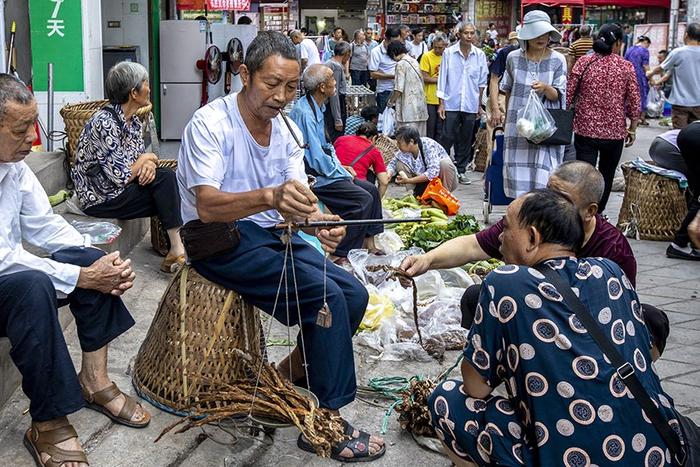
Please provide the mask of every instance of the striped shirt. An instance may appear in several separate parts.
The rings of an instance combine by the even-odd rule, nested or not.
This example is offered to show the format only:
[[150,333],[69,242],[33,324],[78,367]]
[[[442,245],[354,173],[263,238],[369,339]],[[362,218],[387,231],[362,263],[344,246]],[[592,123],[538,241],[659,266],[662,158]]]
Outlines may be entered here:
[[569,55],[575,60],[587,54],[591,50],[593,46],[593,42],[592,38],[588,37],[584,37],[577,40],[573,42],[569,48]]

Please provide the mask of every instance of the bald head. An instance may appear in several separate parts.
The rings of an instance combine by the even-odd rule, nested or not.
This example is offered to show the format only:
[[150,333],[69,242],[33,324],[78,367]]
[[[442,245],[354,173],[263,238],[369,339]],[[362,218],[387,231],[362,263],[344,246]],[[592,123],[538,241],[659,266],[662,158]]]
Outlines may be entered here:
[[321,64],[314,64],[305,69],[302,77],[305,90],[309,93],[313,93],[323,84],[327,82],[332,78],[333,74],[332,70],[328,66]]
[[[551,185],[553,178],[565,182],[571,186],[574,192],[572,198],[575,198],[580,209],[594,203],[599,203],[603,195],[605,183],[602,175],[592,164],[582,161],[567,161],[560,165],[550,176],[550,181],[547,185]],[[557,187],[551,186],[553,190]]]
[[303,39],[303,34],[298,30],[294,30],[289,34],[290,38],[294,44],[299,44]]

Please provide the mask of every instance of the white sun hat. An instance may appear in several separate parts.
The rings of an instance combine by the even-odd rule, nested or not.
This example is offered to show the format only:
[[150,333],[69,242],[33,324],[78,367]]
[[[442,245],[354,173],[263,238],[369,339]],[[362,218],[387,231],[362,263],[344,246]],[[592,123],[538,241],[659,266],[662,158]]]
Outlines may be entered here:
[[534,39],[548,32],[550,33],[550,40],[554,42],[559,42],[562,37],[561,35],[551,23],[551,20],[548,14],[540,10],[534,10],[529,12],[524,16],[522,26],[518,32],[518,39],[522,48],[525,49],[525,42],[528,40]]

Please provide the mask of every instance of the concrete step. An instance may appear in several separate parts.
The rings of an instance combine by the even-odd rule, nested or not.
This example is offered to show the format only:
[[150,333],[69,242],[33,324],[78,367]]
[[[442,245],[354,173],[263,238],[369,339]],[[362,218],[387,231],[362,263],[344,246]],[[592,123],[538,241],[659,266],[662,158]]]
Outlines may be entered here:
[[31,152],[24,160],[37,177],[42,186],[49,196],[56,193],[60,190],[66,188],[68,180],[68,175],[64,166],[65,154],[62,150],[52,152]]

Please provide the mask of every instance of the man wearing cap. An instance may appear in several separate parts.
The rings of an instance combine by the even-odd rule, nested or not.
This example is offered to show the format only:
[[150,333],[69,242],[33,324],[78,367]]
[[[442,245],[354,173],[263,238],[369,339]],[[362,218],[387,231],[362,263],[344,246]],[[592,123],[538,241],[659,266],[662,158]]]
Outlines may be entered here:
[[459,182],[463,184],[470,184],[471,182],[466,174],[466,168],[471,158],[471,144],[476,119],[482,112],[480,103],[488,78],[488,68],[485,53],[473,45],[473,40],[476,35],[476,27],[470,23],[461,23],[458,28],[459,41],[445,50],[438,79],[437,94],[439,101],[438,114],[441,119],[445,120],[441,142],[444,148],[449,152],[453,144],[455,148],[455,164],[459,173]]

